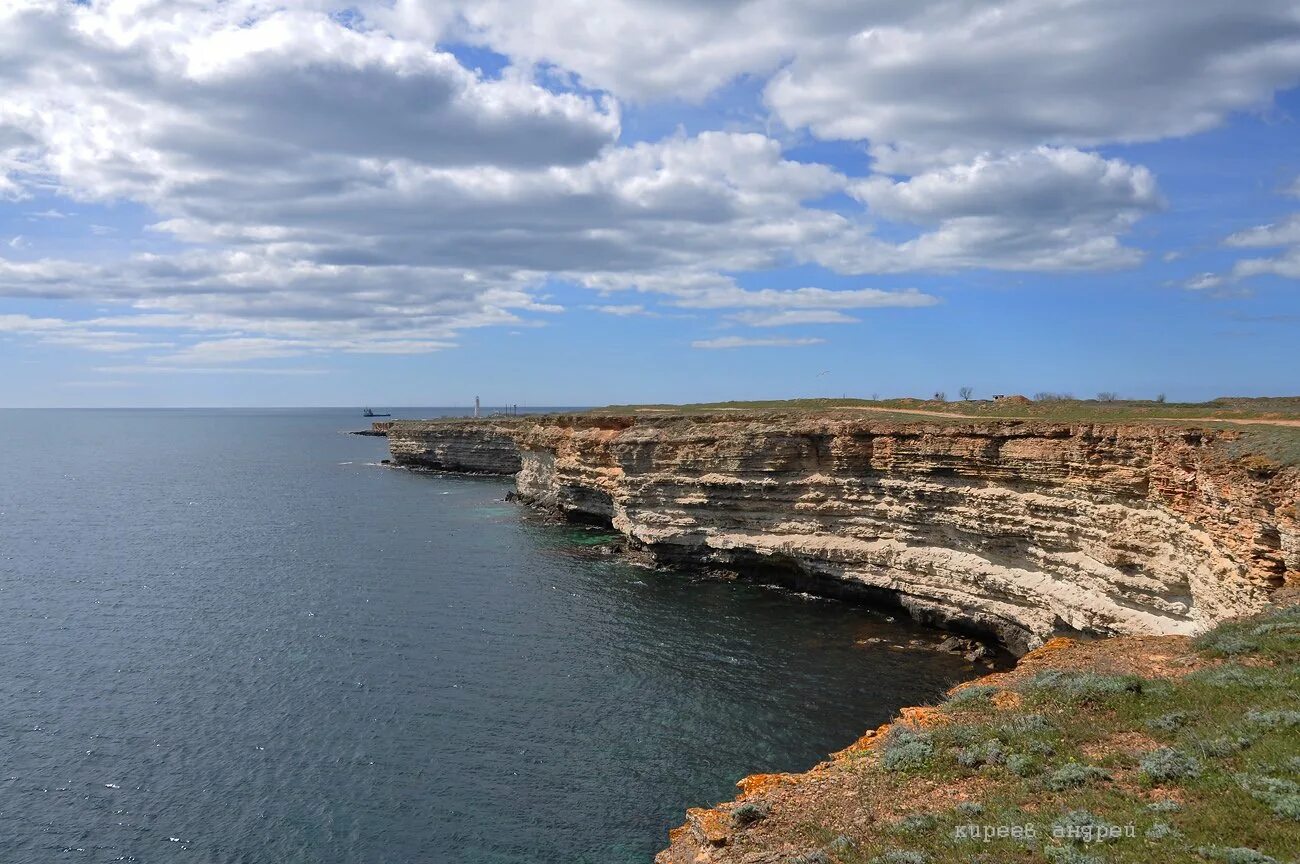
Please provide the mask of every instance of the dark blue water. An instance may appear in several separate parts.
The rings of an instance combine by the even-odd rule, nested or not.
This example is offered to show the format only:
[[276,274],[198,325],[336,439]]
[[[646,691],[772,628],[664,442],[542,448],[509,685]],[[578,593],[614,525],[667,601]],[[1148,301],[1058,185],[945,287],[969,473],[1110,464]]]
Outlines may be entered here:
[[960,661],[919,648],[889,648],[930,635],[861,609],[750,586],[703,581],[631,567],[591,546],[600,536],[544,522],[502,501],[507,482],[411,474],[379,467],[386,441],[339,434],[365,424],[350,411],[5,411],[0,420],[0,862],[298,862],[540,864],[648,862],[687,807],[733,797],[735,779],[752,772],[805,769],[905,705],[925,701],[970,672]]

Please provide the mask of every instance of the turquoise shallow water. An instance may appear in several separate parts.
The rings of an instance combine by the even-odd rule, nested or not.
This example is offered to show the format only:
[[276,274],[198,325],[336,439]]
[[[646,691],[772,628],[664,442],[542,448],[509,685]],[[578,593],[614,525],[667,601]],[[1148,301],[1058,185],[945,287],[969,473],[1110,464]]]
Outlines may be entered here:
[[505,481],[410,474],[380,467],[385,441],[339,434],[364,425],[354,411],[194,411],[0,411],[0,861],[8,862],[465,862],[469,864],[617,864],[649,861],[686,808],[732,797],[736,778],[757,771],[805,769],[905,705],[928,701],[971,671],[962,661],[908,644],[937,637],[879,613],[753,586],[705,581],[633,567],[598,551],[598,533],[546,523],[504,502]]

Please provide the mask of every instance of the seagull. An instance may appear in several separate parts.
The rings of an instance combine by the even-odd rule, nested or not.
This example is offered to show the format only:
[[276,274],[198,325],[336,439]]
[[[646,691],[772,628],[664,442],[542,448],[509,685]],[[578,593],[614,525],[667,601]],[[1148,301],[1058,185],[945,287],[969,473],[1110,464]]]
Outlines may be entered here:
[[821,372],[820,372],[817,377],[821,377],[830,374],[831,370],[825,370]]

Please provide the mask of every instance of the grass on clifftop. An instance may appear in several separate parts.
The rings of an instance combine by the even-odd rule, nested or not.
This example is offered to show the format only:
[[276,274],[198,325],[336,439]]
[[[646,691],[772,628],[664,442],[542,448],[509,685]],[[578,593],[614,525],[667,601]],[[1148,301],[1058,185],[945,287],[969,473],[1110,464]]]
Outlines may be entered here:
[[1053,396],[1032,400],[1017,398],[999,400],[959,400],[943,401],[906,398],[875,400],[848,398],[801,399],[762,401],[738,401],[674,405],[669,404],[616,405],[593,409],[593,413],[660,414],[690,414],[732,412],[778,412],[811,413],[864,411],[933,413],[941,419],[943,414],[960,414],[991,419],[1037,419],[1068,422],[1119,422],[1154,419],[1180,420],[1210,418],[1235,419],[1300,419],[1300,397],[1232,398],[1227,397],[1202,403],[1174,403],[1139,400],[1080,400]]
[[882,822],[858,819],[864,830],[828,825],[806,825],[807,861],[843,864],[1012,864],[1186,864],[1190,862],[1257,864],[1294,861],[1300,853],[1300,623],[1300,608],[1291,608],[1224,625],[1195,641],[1200,669],[1181,678],[1157,679],[1074,671],[1047,671],[1018,682],[1008,691],[976,686],[960,691],[939,709],[942,722],[927,730],[897,731],[881,745],[879,756],[861,757],[859,801],[889,801],[895,790],[937,782],[944,794],[933,809]]
[[[1224,429],[1240,434],[1226,451],[1233,457],[1257,456],[1278,467],[1300,465],[1300,397],[1222,398],[1203,403],[1172,403],[1130,400],[1077,400],[1053,397],[1035,400],[1012,399],[999,401],[979,400],[944,401],[909,399],[866,400],[862,399],[807,399],[683,404],[617,405],[594,409],[590,413],[644,416],[722,414],[810,414],[905,423],[962,422],[963,418],[952,415],[966,415],[967,422],[1006,420],[1035,420],[1066,423],[1162,423]],[[1283,421],[1297,425],[1244,425],[1238,421],[1254,420]]]

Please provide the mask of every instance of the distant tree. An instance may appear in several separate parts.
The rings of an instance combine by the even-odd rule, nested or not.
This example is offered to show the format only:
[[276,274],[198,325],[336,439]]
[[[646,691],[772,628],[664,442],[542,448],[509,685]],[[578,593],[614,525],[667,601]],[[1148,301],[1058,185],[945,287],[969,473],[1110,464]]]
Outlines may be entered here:
[[1066,393],[1038,392],[1033,396],[1034,400],[1041,402],[1071,401],[1074,398],[1072,394]]
[[933,400],[939,402],[946,402],[947,398],[946,393],[942,391],[938,391],[933,395]]
[[959,389],[959,394],[962,400],[966,401],[970,401],[973,395],[973,388],[966,386]]
[[878,393],[872,393],[871,397],[871,401],[876,402],[874,401],[879,401],[879,397]]
[[1163,393],[1161,393],[1156,396],[1154,401],[1158,403],[1164,403],[1166,400],[1166,395]]
[[1097,393],[1097,397],[1098,401],[1105,402],[1114,402],[1119,398],[1117,393],[1106,391]]

